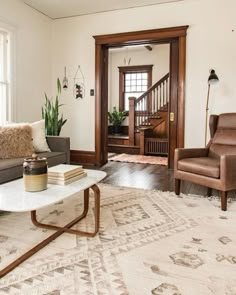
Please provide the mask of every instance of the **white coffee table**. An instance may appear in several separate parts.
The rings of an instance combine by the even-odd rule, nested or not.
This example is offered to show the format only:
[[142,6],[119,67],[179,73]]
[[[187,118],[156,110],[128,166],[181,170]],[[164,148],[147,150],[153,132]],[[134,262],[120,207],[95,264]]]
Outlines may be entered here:
[[[105,178],[106,173],[102,171],[92,170],[84,170],[87,172],[87,176],[68,185],[62,185],[48,184],[47,190],[36,192],[25,192],[24,189],[23,179],[19,179],[14,181],[9,182],[0,186],[0,210],[14,212],[30,212],[33,224],[38,227],[55,230],[57,231],[11,263],[0,271],[0,277],[2,277],[48,244],[53,240],[65,232],[73,234],[91,237],[95,236],[99,229],[100,217],[100,191],[97,185],[98,182]],[[84,191],[84,206],[82,214],[63,227],[56,226],[48,224],[44,224],[37,221],[36,214],[36,210],[58,202],[76,194],[81,191]],[[93,232],[88,232],[72,229],[70,228],[82,219],[86,217],[89,207],[89,191],[90,187],[94,193],[94,205],[95,227]]]

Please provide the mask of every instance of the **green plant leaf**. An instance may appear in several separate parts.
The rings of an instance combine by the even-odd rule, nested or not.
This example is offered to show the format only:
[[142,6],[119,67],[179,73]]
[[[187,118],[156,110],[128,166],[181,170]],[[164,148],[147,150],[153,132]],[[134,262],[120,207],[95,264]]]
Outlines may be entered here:
[[57,78],[57,88],[58,94],[61,94],[61,84],[59,78]]
[[51,101],[46,94],[45,92],[45,103],[43,108],[42,106],[42,118],[45,119],[45,127],[46,135],[55,135],[55,136],[59,135],[62,127],[66,122],[68,120],[63,120],[63,115],[59,120],[59,107],[63,106],[63,104],[59,104],[59,97],[61,93],[61,84],[59,78],[57,80],[57,94],[55,98],[55,103],[52,98]]
[[108,117],[109,123],[113,125],[114,126],[120,126],[125,119],[127,115],[128,114],[124,111],[119,111],[115,108],[117,107],[113,107],[113,112],[108,112]]

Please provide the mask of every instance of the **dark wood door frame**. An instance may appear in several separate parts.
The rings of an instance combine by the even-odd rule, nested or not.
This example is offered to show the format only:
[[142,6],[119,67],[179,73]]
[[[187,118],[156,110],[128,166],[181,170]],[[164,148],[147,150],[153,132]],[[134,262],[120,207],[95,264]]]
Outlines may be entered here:
[[[185,118],[184,114],[185,102],[185,76],[186,54],[186,37],[188,26],[183,26],[179,27],[175,27],[131,32],[94,36],[96,48],[95,51],[95,147],[96,165],[101,166],[107,162],[107,132],[108,120],[107,121],[108,104],[108,49],[113,47],[134,45],[156,43],[170,43],[170,69],[173,80],[170,84],[170,107],[169,112],[174,112],[174,121],[169,121],[169,135],[170,139],[169,150],[169,167],[173,168],[174,156],[174,149],[177,147],[184,147],[184,122]],[[177,99],[175,102],[171,98],[177,95]]]

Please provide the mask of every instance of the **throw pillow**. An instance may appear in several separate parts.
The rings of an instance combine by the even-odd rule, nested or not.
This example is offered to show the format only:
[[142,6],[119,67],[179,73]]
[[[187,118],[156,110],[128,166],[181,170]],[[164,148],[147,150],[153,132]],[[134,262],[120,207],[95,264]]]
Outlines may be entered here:
[[5,159],[3,158],[8,158],[27,157],[32,155],[34,151],[33,145],[32,142],[32,129],[30,125],[28,124],[21,124],[23,125],[18,125],[0,126],[0,158]]
[[45,152],[50,151],[50,147],[49,149],[46,139],[45,130],[45,120],[41,120],[31,124],[32,130],[33,145],[35,150],[35,152]]

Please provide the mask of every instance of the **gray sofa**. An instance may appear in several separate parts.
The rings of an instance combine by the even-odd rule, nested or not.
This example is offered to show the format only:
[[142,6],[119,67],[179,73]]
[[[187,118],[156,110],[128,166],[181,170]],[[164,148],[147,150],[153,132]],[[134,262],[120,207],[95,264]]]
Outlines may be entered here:
[[[46,157],[48,162],[49,167],[64,163],[70,164],[70,139],[67,137],[51,136],[47,136],[46,139],[51,152],[36,153],[41,157]],[[6,182],[22,177],[23,166],[24,158],[13,158],[11,159],[0,159],[0,184]]]

